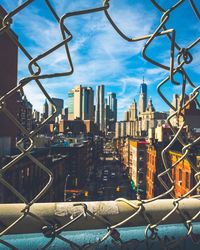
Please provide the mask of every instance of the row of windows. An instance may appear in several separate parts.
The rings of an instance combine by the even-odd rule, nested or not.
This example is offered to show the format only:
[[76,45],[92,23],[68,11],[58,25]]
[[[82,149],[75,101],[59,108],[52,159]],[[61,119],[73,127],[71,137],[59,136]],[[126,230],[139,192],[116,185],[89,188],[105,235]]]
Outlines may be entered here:
[[187,172],[183,172],[186,174],[184,175],[181,168],[180,170],[179,168],[179,175],[178,179],[179,181],[179,185],[181,185],[181,187],[184,181],[185,178],[185,187],[189,189],[190,187],[190,174]]

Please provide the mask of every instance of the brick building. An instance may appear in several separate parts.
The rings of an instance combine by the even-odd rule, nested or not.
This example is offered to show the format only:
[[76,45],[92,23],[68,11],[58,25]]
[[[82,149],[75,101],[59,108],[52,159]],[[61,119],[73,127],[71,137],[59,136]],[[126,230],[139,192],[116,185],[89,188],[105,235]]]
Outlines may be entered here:
[[148,144],[147,153],[147,165],[146,184],[146,198],[149,199],[150,199],[157,196],[165,191],[166,191],[163,187],[158,178],[158,174],[164,171],[164,168],[161,156],[162,149],[164,148],[162,144],[158,143],[154,143],[149,145]]
[[[186,158],[178,163],[172,170],[172,176],[175,181],[175,194],[176,198],[177,198],[185,194],[194,186],[196,182],[194,178],[194,175],[195,173],[191,166],[191,164],[190,162],[193,162],[194,165],[197,166],[198,156],[196,155],[190,155],[189,158],[190,160],[188,161]],[[182,152],[173,150],[169,151],[169,157],[171,166],[175,164],[182,156]]]
[[[36,149],[32,151],[32,156],[39,160],[43,164],[53,173],[53,183],[47,192],[40,198],[39,202],[54,202],[63,201],[64,197],[64,189],[73,190],[82,190],[86,187],[87,179],[93,168],[93,156],[90,142],[84,141],[81,143],[75,143],[65,147],[55,145],[54,147]],[[24,196],[30,202],[45,186],[48,183],[49,177],[47,173],[35,165],[28,157],[24,157],[19,161],[2,176],[6,180]],[[16,203],[20,201],[9,189],[0,184],[0,203]],[[0,158],[0,168],[15,158],[17,156],[12,156],[8,157],[4,157]],[[66,179],[69,174],[69,177],[66,184]]]
[[145,198],[146,196],[146,183],[147,163],[147,149],[148,143],[147,141],[143,139],[139,140],[135,139],[130,139],[130,151],[129,170],[129,174],[134,184],[137,189],[141,194],[142,198]]

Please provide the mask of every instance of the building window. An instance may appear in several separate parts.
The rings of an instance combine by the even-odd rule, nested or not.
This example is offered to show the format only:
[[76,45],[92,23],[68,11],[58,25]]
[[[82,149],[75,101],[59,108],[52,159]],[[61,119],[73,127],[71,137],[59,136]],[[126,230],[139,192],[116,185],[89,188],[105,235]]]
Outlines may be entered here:
[[188,172],[186,172],[186,188],[188,188],[189,190],[190,186],[190,177]]
[[145,181],[144,180],[144,173],[143,172],[139,172],[139,177],[138,175],[139,182]]
[[182,185],[182,171],[183,170],[179,169],[179,185]]
[[24,170],[22,168],[21,173],[21,178],[24,178]]
[[152,158],[152,165],[155,165],[155,159],[153,155]]
[[31,176],[30,175],[30,170],[31,169],[27,168],[27,172],[25,173],[27,173],[27,177]]

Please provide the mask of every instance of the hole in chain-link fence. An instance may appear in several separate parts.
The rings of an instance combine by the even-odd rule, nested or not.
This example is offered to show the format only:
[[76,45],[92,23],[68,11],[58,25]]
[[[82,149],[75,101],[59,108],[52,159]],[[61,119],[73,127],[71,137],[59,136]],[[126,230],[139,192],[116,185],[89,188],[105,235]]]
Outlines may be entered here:
[[[163,7],[159,1],[151,0],[154,7],[162,16],[151,34],[127,36],[121,29],[108,10],[114,5],[114,1],[104,0],[101,6],[92,8],[78,10],[59,16],[55,5],[49,0],[45,0],[45,7],[52,15],[57,23],[61,38],[56,44],[33,57],[21,42],[20,37],[16,37],[10,29],[17,18],[17,14],[23,12],[34,4],[35,0],[26,0],[19,3],[18,7],[1,17],[0,32],[0,39],[8,36],[28,61],[27,65],[29,73],[23,78],[19,80],[17,86],[6,91],[0,98],[0,112],[7,117],[7,121],[20,131],[21,137],[16,144],[19,154],[9,162],[3,162],[0,171],[0,184],[23,204],[2,207],[2,214],[7,215],[0,220],[1,236],[0,244],[4,247],[12,249],[18,249],[13,242],[8,240],[10,234],[18,234],[39,233],[38,237],[45,237],[37,249],[47,249],[55,244],[63,244],[66,248],[77,249],[106,249],[106,244],[112,241],[113,246],[119,249],[153,249],[155,240],[159,242],[161,249],[178,249],[189,236],[195,244],[199,244],[199,234],[195,233],[194,228],[196,227],[194,222],[199,220],[199,205],[198,201],[199,195],[197,191],[200,185],[199,170],[189,156],[190,151],[199,143],[200,137],[197,136],[191,140],[183,138],[183,132],[186,126],[190,129],[190,123],[185,114],[185,108],[195,102],[199,109],[198,93],[200,87],[195,85],[186,69],[194,60],[192,51],[198,46],[200,41],[199,36],[189,43],[185,42],[184,47],[178,43],[176,30],[170,22],[170,18],[185,4],[185,0],[179,0],[167,8]],[[146,61],[165,71],[167,76],[159,84],[157,88],[159,95],[172,111],[167,120],[174,136],[170,143],[166,146],[161,155],[165,170],[157,175],[158,179],[165,190],[162,194],[150,199],[144,200],[138,195],[138,199],[134,201],[119,199],[109,204],[94,203],[93,205],[88,203],[67,204],[62,208],[57,209],[58,215],[54,213],[54,205],[48,203],[41,208],[37,204],[38,200],[45,195],[51,187],[54,175],[47,165],[32,154],[35,137],[56,114],[56,105],[42,82],[44,80],[57,79],[61,77],[67,77],[74,74],[73,58],[69,45],[73,38],[73,32],[68,29],[67,21],[73,17],[84,16],[90,14],[95,14],[100,12],[104,14],[109,24],[119,37],[134,47],[139,41],[143,41],[142,56]],[[50,116],[46,117],[43,122],[32,131],[28,130],[18,121],[9,105],[9,98],[18,94],[23,95],[23,90],[33,82],[52,106],[54,111]],[[26,158],[33,163],[38,172],[46,173],[44,180],[40,180],[34,184],[40,186],[40,191],[28,197],[18,190],[19,184],[9,178],[9,171],[15,171],[15,175],[24,175],[23,169],[15,169],[15,164]],[[178,164],[185,160],[189,162],[194,173],[195,182],[192,188],[178,198],[175,194],[175,177],[174,172]],[[63,49],[68,67],[68,69],[55,71],[55,73],[45,71],[42,66],[42,60],[50,56],[59,49]],[[169,40],[170,59],[165,63],[161,63],[149,52],[160,38]],[[86,230],[103,228],[103,234],[97,231],[94,240],[80,244],[74,241],[69,232],[77,229]],[[181,223],[185,226],[182,229],[184,237],[169,236],[164,233],[165,237],[161,238],[158,232],[162,230],[162,224],[174,223]],[[178,109],[173,105],[163,89],[166,85],[170,87],[174,85],[180,87],[182,95]],[[120,227],[133,226],[142,225],[146,227],[142,229],[144,237],[133,237],[128,239]],[[169,164],[167,152],[177,142],[181,145],[182,155],[173,165]],[[198,2],[191,0],[188,3],[188,11],[192,11],[199,22],[200,16]],[[156,213],[160,198],[172,197],[167,203],[164,202],[157,215]],[[182,119],[182,125],[176,130],[171,122],[173,118]],[[191,90],[189,98],[185,101],[186,90],[188,86]],[[197,207],[189,209],[193,198],[197,203]],[[111,206],[111,212],[106,210],[107,206]],[[6,214],[6,209],[10,209]]]

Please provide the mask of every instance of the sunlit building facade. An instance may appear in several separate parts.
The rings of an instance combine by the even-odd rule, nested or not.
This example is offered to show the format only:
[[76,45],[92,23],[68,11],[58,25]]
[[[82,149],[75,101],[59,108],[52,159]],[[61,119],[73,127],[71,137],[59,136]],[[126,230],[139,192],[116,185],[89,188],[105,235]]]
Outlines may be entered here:
[[104,132],[105,126],[104,117],[105,119],[104,112],[104,85],[101,85],[96,87],[96,101],[95,118],[95,122],[98,126],[100,131]]

